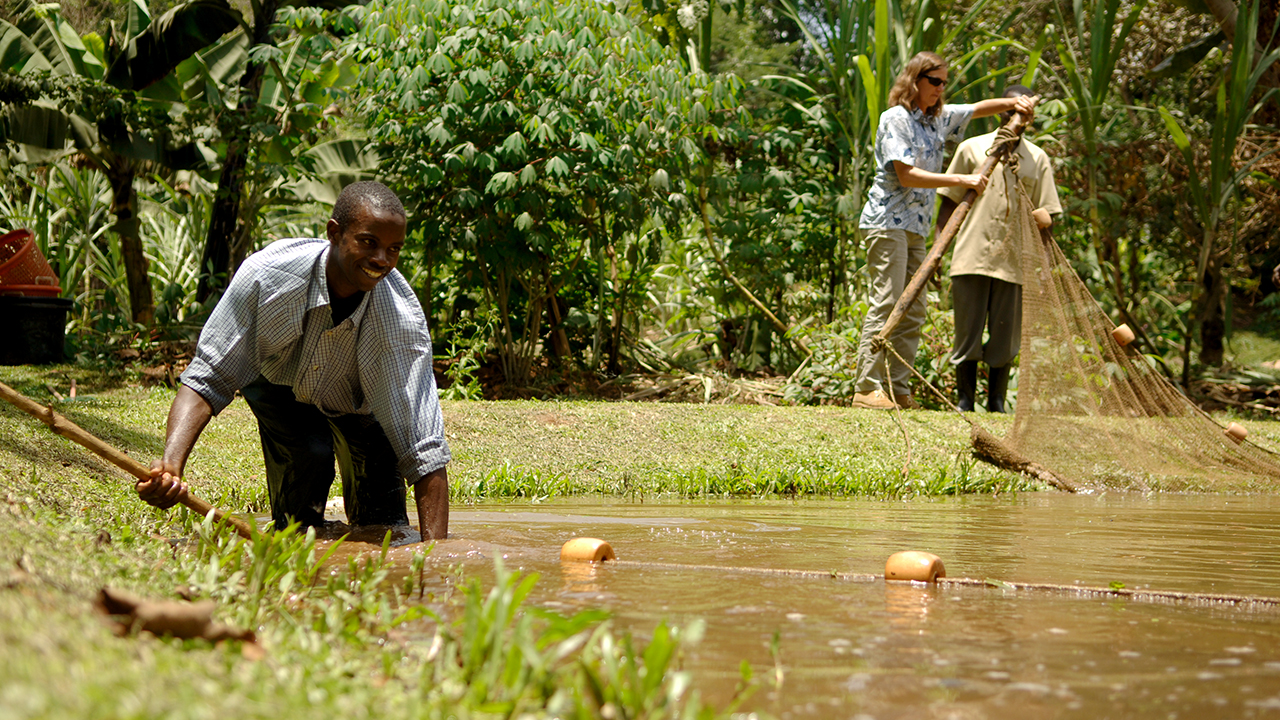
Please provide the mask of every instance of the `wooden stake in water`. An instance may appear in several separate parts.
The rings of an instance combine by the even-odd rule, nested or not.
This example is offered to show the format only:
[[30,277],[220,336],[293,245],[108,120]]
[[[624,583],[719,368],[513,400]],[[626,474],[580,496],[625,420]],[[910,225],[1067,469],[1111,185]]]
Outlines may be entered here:
[[[140,480],[151,480],[150,469],[137,461],[80,427],[49,407],[41,405],[0,382],[0,397],[46,424],[53,432],[77,443],[132,475]],[[179,502],[204,518],[212,510],[216,521],[228,523],[242,538],[250,539],[253,535],[248,524],[188,492],[187,497]]]

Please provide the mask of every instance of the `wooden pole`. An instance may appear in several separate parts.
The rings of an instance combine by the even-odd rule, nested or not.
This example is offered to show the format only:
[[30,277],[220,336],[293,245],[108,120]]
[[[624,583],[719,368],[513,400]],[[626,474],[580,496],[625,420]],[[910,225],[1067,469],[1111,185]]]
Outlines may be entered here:
[[[132,475],[140,480],[151,480],[151,474],[147,467],[80,427],[49,407],[42,405],[0,382],[0,397],[46,424],[54,433],[72,440]],[[212,510],[216,521],[225,522],[245,539],[251,539],[252,531],[244,521],[228,514],[189,492],[180,503],[204,518]]]
[[[977,197],[977,191],[969,189],[943,229],[939,234],[924,261],[902,293],[881,330],[872,340],[872,351],[879,352],[883,350],[888,339],[910,307],[920,295],[931,277],[936,270]],[[979,174],[989,179],[995,168],[1016,145],[1010,144],[999,148],[997,152],[988,156],[979,167]],[[1027,117],[1016,111],[1004,127],[1020,138],[1028,122]],[[1033,96],[1037,103],[1040,96]]]

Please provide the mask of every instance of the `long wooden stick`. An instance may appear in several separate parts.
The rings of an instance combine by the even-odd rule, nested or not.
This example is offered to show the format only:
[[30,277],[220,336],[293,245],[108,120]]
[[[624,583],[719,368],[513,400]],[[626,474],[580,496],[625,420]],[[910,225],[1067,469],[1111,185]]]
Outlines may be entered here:
[[[950,247],[955,236],[977,197],[977,192],[971,188],[967,192],[936,239],[925,259],[896,303],[890,315],[879,332],[872,340],[872,349],[877,352],[883,350],[889,337],[911,306],[921,294],[929,280],[940,264],[942,257]],[[979,174],[989,179],[997,166],[1017,145],[1011,144],[999,148],[997,152],[988,156],[979,167]],[[1027,124],[1027,117],[1015,111],[1012,118],[1003,126],[1017,136],[1021,136]],[[1038,103],[1039,96],[1033,96]]]
[[[80,427],[49,407],[43,406],[0,382],[0,397],[46,424],[54,433],[72,440],[132,475],[140,480],[151,480],[150,470],[137,461]],[[212,510],[216,521],[228,523],[241,537],[248,539],[252,537],[251,529],[244,521],[229,514],[188,492],[187,497],[179,502],[204,518]]]

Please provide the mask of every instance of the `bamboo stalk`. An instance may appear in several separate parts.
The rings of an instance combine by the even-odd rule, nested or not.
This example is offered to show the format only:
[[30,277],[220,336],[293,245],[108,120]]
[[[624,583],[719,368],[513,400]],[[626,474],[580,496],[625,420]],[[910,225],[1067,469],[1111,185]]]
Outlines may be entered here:
[[[0,397],[47,425],[56,434],[62,436],[82,446],[140,480],[151,480],[150,470],[139,462],[80,427],[49,407],[42,405],[0,382]],[[189,492],[180,503],[202,517],[212,511],[216,521],[228,523],[242,538],[251,539],[252,531],[244,521],[229,514]]]
[[[872,340],[872,349],[876,352],[882,351],[890,336],[910,307],[917,299],[940,264],[942,257],[950,247],[960,227],[977,198],[977,192],[971,188],[967,192],[936,239],[925,259],[901,295],[880,331]],[[997,152],[988,156],[979,167],[979,174],[989,179],[997,166],[1016,145],[1010,144],[999,148]],[[1028,122],[1027,117],[1015,111],[1012,118],[1003,126],[1020,138]],[[1039,96],[1033,96],[1038,103]]]

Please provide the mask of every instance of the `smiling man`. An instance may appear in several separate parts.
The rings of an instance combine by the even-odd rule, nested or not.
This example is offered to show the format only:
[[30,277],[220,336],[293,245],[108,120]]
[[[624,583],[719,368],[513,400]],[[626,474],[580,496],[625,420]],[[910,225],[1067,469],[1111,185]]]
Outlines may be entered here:
[[433,376],[431,343],[425,318],[412,288],[395,269],[407,235],[405,210],[393,192],[377,182],[358,182],[343,188],[327,226],[328,239],[280,239],[244,262],[207,322],[169,413],[164,456],[151,464],[152,480],[137,483],[138,496],[156,507],[169,508],[188,492],[182,476],[189,455],[206,424],[241,392],[259,422],[273,521],[278,529],[297,519],[305,526],[321,525],[336,460],[341,472],[345,509],[350,525],[408,525],[405,484],[412,485],[423,539],[445,538],[448,527],[447,445]]

